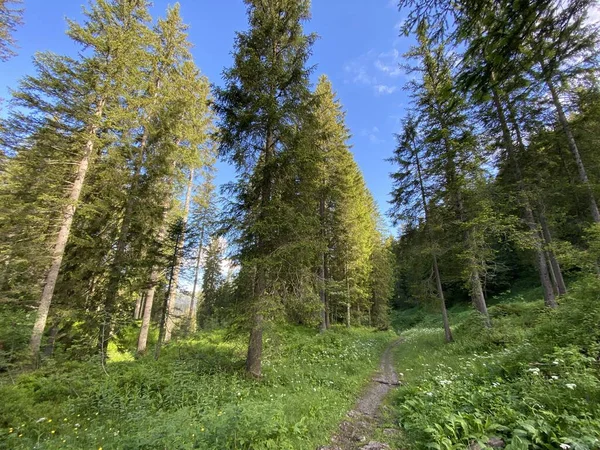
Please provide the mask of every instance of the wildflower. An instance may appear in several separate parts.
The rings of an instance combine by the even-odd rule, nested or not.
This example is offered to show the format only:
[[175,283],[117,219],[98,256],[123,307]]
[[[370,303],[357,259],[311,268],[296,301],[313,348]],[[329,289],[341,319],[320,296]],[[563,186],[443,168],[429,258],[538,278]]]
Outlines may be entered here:
[[577,385],[572,383],[567,383],[565,386],[569,389],[573,390],[574,389],[578,386]]
[[433,396],[433,393],[431,392],[427,392],[426,395],[431,396]]
[[45,421],[47,419],[44,417],[40,418],[36,421],[36,423],[40,423]]
[[560,378],[558,376],[554,375],[551,377],[553,380],[557,380]]
[[448,385],[452,383],[450,380],[441,380],[439,383],[443,386]]
[[9,428],[9,434],[12,433],[13,433],[13,428]]
[[57,431],[53,430],[52,429],[51,434],[55,434],[55,432]]
[[540,373],[540,369],[538,368],[532,368],[528,369],[528,371],[535,375],[538,375]]
[[80,426],[79,422],[78,424],[77,422],[74,426],[75,428],[79,428]]
[[[558,360],[554,360],[553,363],[553,365],[559,365],[559,361]],[[568,444],[564,444],[562,445],[566,445]]]
[[569,444],[563,443],[561,445],[560,443],[560,448],[564,450],[567,450],[571,448],[571,446]]
[[50,423],[52,422],[52,419],[48,419],[47,422]]
[[20,439],[23,435],[24,434],[19,434],[18,436]]

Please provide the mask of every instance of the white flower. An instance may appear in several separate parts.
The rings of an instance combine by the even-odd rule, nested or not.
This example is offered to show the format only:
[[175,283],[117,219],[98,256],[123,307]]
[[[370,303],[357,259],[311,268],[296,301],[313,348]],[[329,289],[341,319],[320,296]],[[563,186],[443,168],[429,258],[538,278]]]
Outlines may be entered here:
[[550,377],[554,380],[558,380],[560,378],[558,376],[554,375]]
[[450,380],[442,380],[438,382],[443,386],[448,385],[452,383]]
[[44,417],[39,418],[36,422],[36,423],[40,423],[45,421],[47,419]]
[[433,396],[433,393],[431,392],[427,392],[426,395],[431,396]]
[[538,375],[540,373],[540,369],[538,368],[532,368],[528,369],[528,371],[535,375]]
[[497,387],[500,386],[500,383],[496,382],[493,382],[492,385],[493,387]]
[[563,443],[561,445],[560,443],[560,448],[564,450],[567,450],[571,448],[571,446],[569,444]]
[[[559,365],[559,361],[558,360],[554,360],[553,363],[553,365]],[[562,444],[565,445],[567,444]]]
[[567,388],[572,390],[576,388],[577,386],[577,385],[573,383],[569,383],[565,385]]

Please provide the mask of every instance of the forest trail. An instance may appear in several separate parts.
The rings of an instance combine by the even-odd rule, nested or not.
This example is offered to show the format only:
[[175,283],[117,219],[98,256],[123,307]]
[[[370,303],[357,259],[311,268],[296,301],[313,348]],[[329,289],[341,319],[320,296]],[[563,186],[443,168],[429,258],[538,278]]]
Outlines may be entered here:
[[330,446],[319,447],[319,450],[353,450],[357,449],[368,450],[381,450],[391,448],[386,444],[368,440],[380,423],[380,417],[378,413],[383,401],[390,390],[400,385],[393,363],[393,349],[403,342],[400,337],[388,345],[382,356],[379,369],[369,386],[352,410],[348,412],[347,417],[340,425],[338,432],[332,437]]

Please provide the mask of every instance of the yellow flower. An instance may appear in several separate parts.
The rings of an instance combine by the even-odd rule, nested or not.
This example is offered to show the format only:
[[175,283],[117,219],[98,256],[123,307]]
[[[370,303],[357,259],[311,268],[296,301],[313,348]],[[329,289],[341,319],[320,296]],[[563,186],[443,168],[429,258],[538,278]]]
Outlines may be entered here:
[[47,421],[48,423],[52,422],[52,419],[48,419]]
[[55,434],[55,430],[52,430],[51,433],[54,434]]
[[19,434],[18,436],[20,439],[23,435],[24,434]]
[[9,428],[9,434],[13,432],[13,428]]
[[205,430],[203,426],[201,429],[201,432],[204,432]]

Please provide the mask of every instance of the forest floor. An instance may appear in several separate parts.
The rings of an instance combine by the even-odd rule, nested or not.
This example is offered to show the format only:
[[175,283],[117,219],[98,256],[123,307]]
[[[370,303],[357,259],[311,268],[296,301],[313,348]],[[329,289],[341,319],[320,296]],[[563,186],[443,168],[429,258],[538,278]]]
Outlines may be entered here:
[[401,343],[401,339],[397,339],[388,345],[381,358],[379,370],[352,410],[348,412],[346,419],[341,424],[339,430],[331,439],[331,446],[321,447],[322,450],[352,450],[356,449],[369,450],[381,450],[391,448],[385,443],[369,439],[377,428],[382,425],[382,413],[383,402],[390,390],[400,385],[393,361],[393,351]]
[[[273,326],[264,334],[263,377],[259,381],[248,378],[244,372],[246,335],[229,335],[225,329],[202,332],[165,346],[158,362],[151,355],[137,359],[132,355],[135,345],[135,329],[125,331],[119,344],[109,347],[110,358],[105,374],[95,356],[75,358],[72,350],[58,348],[54,356],[36,371],[19,373],[16,366],[0,377],[0,449],[161,449],[243,449],[314,450],[332,436],[379,366],[383,352],[398,336],[392,332],[378,332],[373,329],[336,327],[324,334],[310,328],[289,326]],[[389,349],[385,367],[389,372],[391,353]]]
[[480,317],[467,305],[451,307],[449,312],[454,338],[454,343],[445,344],[440,313],[419,308],[394,312],[393,325],[404,341],[393,350],[394,362],[402,385],[390,392],[384,407],[383,422],[375,432],[373,439],[388,443],[389,448],[418,450],[432,449],[445,450],[458,449],[485,450],[503,448],[507,450],[554,449],[595,450],[600,448],[600,279],[593,276],[574,280],[569,286],[569,294],[559,297],[559,307],[552,310],[544,307],[541,289],[518,286],[489,300],[489,309],[493,329],[483,329]]

